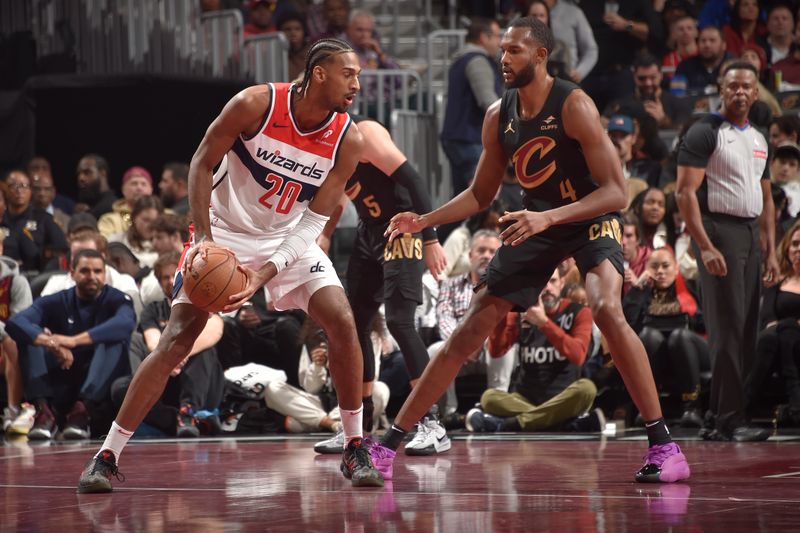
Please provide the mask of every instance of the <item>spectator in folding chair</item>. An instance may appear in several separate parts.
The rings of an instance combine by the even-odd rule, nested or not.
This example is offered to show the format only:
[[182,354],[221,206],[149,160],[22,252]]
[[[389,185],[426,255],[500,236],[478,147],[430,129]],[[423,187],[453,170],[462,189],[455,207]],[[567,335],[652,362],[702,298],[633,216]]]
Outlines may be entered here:
[[[153,222],[152,227],[153,232],[152,243],[153,248],[160,256],[170,252],[183,252],[184,244],[189,240],[188,219],[179,215],[164,213]],[[143,305],[153,302],[161,301],[163,297],[162,288],[153,269],[140,282],[140,293]]]
[[26,435],[32,426],[35,413],[35,409],[30,403],[22,403],[23,395],[23,387],[21,371],[19,365],[17,345],[11,337],[6,333],[5,324],[11,316],[29,307],[32,302],[31,292],[28,280],[19,272],[19,266],[16,261],[3,255],[2,235],[0,235],[0,359],[2,363],[2,371],[5,377],[7,405],[4,409],[3,418],[3,429],[7,434]]
[[126,170],[122,179],[122,188],[123,198],[118,200],[113,203],[111,212],[103,214],[98,221],[98,229],[105,237],[110,239],[114,234],[127,232],[132,222],[132,212],[137,201],[142,197],[153,195],[153,186],[151,174],[144,168],[137,165]]
[[[488,265],[501,243],[498,232],[486,229],[481,229],[472,234],[468,256],[471,267],[468,272],[443,281],[440,285],[440,290],[436,308],[436,314],[441,340],[428,347],[429,356],[433,359],[467,313],[474,292],[473,289],[485,274]],[[479,374],[487,374],[487,383],[491,388],[507,388],[513,362],[513,358],[504,358],[501,353],[496,357],[489,357],[485,347],[477,351],[464,366],[459,376]],[[444,402],[443,418],[449,417],[458,410],[458,398],[455,384],[451,384],[448,388]]]
[[275,32],[276,28],[273,20],[273,16],[278,4],[278,0],[249,0],[249,9],[248,20],[244,27],[244,38],[252,36]]
[[[75,202],[72,198],[58,193],[55,187],[51,190],[47,190],[49,200],[45,206],[39,205],[57,219],[55,212],[59,210],[68,216],[73,214]],[[47,178],[51,184],[55,181],[50,163],[44,156],[35,156],[29,160],[26,166],[26,170],[36,183],[36,177]],[[36,201],[36,191],[34,188],[34,201]]]
[[7,332],[16,342],[19,349],[25,397],[37,408],[34,424],[28,435],[28,439],[49,440],[55,436],[57,426],[63,427],[62,438],[69,440],[90,438],[90,416],[110,406],[110,386],[114,380],[130,373],[128,347],[131,333],[136,325],[131,297],[105,284],[105,261],[100,251],[82,250],[72,258],[71,274],[76,283],[75,287],[38,299],[28,308],[12,317],[6,325]]
[[10,239],[5,242],[5,255],[19,261],[21,272],[31,275],[46,271],[59,269],[63,262],[68,246],[63,232],[53,219],[52,215],[32,204],[31,180],[26,172],[19,170],[11,170],[4,179],[8,192],[6,196],[6,209],[2,216],[0,224],[5,230]]
[[77,200],[74,210],[74,214],[88,212],[98,219],[104,214],[113,211],[113,204],[117,199],[116,195],[109,185],[109,176],[110,172],[108,162],[102,156],[95,154],[87,154],[80,159],[77,166],[76,179],[78,191]]
[[[89,249],[99,251],[103,257],[108,258],[108,242],[98,231],[88,228],[83,228],[72,232],[69,241],[70,258],[74,257],[82,250]],[[106,283],[131,297],[137,316],[142,311],[142,304],[137,284],[132,276],[115,268],[108,259],[105,266],[105,279]],[[47,296],[75,286],[75,281],[69,272],[51,274],[38,295],[34,292],[34,296]],[[38,281],[37,277],[32,283],[32,287]]]
[[175,162],[170,162],[165,165],[162,171],[161,177],[158,184],[159,196],[165,208],[170,209],[175,213],[181,215],[188,216],[190,210],[189,206],[188,189],[188,181],[189,165],[185,163]]
[[[401,68],[395,59],[385,53],[380,44],[379,38],[375,30],[375,17],[367,10],[355,10],[350,13],[349,21],[345,35],[345,40],[350,43],[359,59],[359,63],[364,70],[392,70]],[[375,106],[379,97],[377,79],[362,79],[360,97],[365,99],[371,107]],[[397,78],[394,82],[384,82],[384,97],[390,105],[392,88],[400,89],[400,82]],[[374,114],[366,113],[370,116]]]
[[563,280],[557,268],[541,292],[538,303],[528,308],[524,313],[510,312],[497,326],[489,339],[489,350],[491,355],[517,356],[518,364],[511,382],[510,392],[493,388],[487,389],[481,397],[480,408],[471,409],[466,417],[466,428],[472,432],[529,431],[560,429],[597,432],[603,429],[606,420],[601,410],[596,409],[578,422],[574,420],[589,412],[598,390],[592,381],[581,377],[582,366],[591,350],[592,332],[592,315],[589,308],[562,297]]
[[[282,381],[270,381],[265,391],[265,400],[268,407],[286,416],[285,428],[290,433],[305,433],[323,430],[342,435],[337,445],[326,441],[326,446],[315,446],[315,451],[322,453],[340,454],[344,447],[344,439],[336,397],[328,369],[328,343],[324,332],[309,320],[304,329],[306,337],[303,341],[298,370],[300,389]],[[376,379],[373,383],[372,394],[375,422],[382,416],[389,399],[389,387]]]

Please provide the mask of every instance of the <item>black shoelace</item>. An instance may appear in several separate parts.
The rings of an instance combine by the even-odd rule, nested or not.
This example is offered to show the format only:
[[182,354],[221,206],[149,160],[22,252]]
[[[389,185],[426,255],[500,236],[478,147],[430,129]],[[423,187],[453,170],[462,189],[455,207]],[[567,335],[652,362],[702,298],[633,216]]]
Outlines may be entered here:
[[355,460],[355,467],[366,467],[371,468],[372,466],[371,460],[368,448],[362,444],[361,446],[354,446],[353,453]]
[[112,477],[107,474],[106,470],[118,480],[118,481],[123,482],[125,481],[125,476],[119,470],[116,464],[111,462],[107,461],[101,457],[97,457],[90,474],[95,474],[97,469],[102,466],[103,471],[101,473],[107,477]]

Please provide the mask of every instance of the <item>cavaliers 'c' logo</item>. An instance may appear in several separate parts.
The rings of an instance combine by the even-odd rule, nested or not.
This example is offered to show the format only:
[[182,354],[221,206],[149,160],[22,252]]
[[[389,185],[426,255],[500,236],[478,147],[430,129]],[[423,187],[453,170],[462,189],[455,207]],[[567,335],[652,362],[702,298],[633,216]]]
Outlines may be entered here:
[[536,171],[532,174],[527,174],[527,169],[530,161],[537,153],[539,161],[556,146],[556,142],[551,137],[537,137],[523,144],[514,154],[510,160],[515,167],[515,173],[522,187],[528,189],[533,189],[543,184],[556,170],[556,162],[552,161],[547,166]]

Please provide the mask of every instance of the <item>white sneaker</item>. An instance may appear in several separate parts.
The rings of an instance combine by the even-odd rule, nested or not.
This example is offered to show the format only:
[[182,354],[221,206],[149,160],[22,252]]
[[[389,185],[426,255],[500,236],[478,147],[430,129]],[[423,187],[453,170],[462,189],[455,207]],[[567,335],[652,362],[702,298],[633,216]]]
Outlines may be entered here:
[[28,435],[34,424],[34,420],[36,413],[35,407],[27,403],[23,403],[20,410],[15,418],[11,422],[6,429],[6,433],[20,435]]
[[342,430],[332,437],[323,441],[317,442],[314,446],[314,452],[322,454],[343,454],[345,439],[343,430]]
[[88,427],[84,428],[74,425],[70,425],[65,428],[62,432],[62,437],[66,440],[84,440],[90,438],[90,432]]
[[405,468],[415,474],[417,478],[418,488],[419,492],[438,493],[447,489],[448,475],[452,467],[452,462],[448,459],[440,457],[436,457],[433,462],[425,461],[410,462],[405,464]]
[[408,455],[424,456],[431,455],[448,451],[451,447],[451,443],[446,433],[445,429],[438,420],[426,417],[417,424],[417,432],[413,439],[405,446],[405,454]]
[[18,415],[20,411],[20,407],[16,407],[6,406],[3,411],[3,415],[2,426],[3,432],[6,432]]

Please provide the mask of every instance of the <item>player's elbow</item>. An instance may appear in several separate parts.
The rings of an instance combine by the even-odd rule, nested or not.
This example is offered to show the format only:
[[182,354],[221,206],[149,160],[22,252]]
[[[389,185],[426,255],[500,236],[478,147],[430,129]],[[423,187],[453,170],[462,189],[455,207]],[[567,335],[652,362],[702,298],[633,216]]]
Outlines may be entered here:
[[628,205],[628,184],[626,179],[616,187],[614,188],[611,202],[610,211],[622,211],[626,209]]

